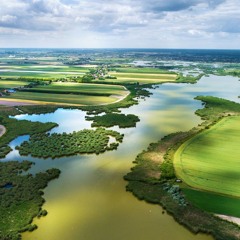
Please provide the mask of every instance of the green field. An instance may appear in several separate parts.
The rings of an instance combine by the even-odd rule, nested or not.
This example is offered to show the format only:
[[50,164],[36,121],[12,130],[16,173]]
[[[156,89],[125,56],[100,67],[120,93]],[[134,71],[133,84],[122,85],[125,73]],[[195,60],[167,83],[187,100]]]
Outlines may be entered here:
[[104,81],[119,82],[130,83],[134,83],[138,82],[141,84],[154,83],[171,82],[176,80],[177,76],[176,74],[166,73],[157,73],[153,72],[149,73],[133,72],[128,73],[120,72],[109,72],[109,76],[110,75],[118,78],[116,79],[107,79]]
[[76,76],[76,74],[65,74],[50,72],[34,72],[30,71],[26,72],[21,71],[17,72],[12,72],[13,71],[9,72],[0,72],[0,76],[3,77],[10,77],[14,78],[23,77],[35,78],[33,77],[40,78],[52,78],[54,79],[59,78],[63,78],[68,77],[73,75]]
[[97,84],[78,83],[66,82],[58,82],[48,85],[44,85],[29,89],[31,92],[31,90],[36,91],[47,91],[45,92],[51,91],[55,91],[61,93],[67,92],[76,93],[88,93],[89,95],[94,94],[102,94],[117,95],[122,96],[126,94],[126,89],[122,86],[117,85]]
[[85,67],[71,67],[67,66],[49,65],[24,65],[20,64],[18,65],[4,65],[0,66],[0,76],[5,77],[36,77],[47,78],[51,77],[52,78],[62,78],[70,76],[83,76],[86,72],[90,71]]
[[11,80],[6,80],[0,79],[0,89],[10,88],[14,88],[22,86],[29,84],[30,83],[25,81]]
[[117,72],[126,73],[132,73],[139,74],[137,73],[153,74],[171,74],[175,75],[175,73],[168,72],[168,71],[157,68],[152,68],[146,67],[142,68],[136,67],[131,67],[125,68],[127,67],[123,67],[121,68],[117,68],[113,69]]
[[174,158],[174,165],[177,176],[190,186],[196,188],[208,191],[231,196],[240,197],[240,170],[239,165],[240,147],[239,149],[240,141],[240,116],[233,116],[229,117],[225,117],[209,129],[202,132],[184,143],[176,152]]
[[74,67],[58,65],[2,65],[4,66],[0,66],[0,70],[16,71],[41,71],[66,72],[77,72],[84,73],[89,71],[89,69],[85,67]]
[[20,101],[36,104],[47,104],[55,103],[53,104],[74,105],[81,105],[79,106],[88,105],[94,105],[109,104],[115,102],[124,97],[129,93],[123,86],[116,85],[98,84],[72,83],[58,82],[60,83],[53,83],[49,85],[43,85],[33,88],[27,88],[26,90],[17,92],[5,97],[1,97],[2,100],[9,100],[17,102],[22,102]]
[[218,214],[237,217],[240,218],[240,213],[239,202],[240,202],[239,198],[221,195],[208,192],[200,191],[192,189],[186,189],[187,188],[183,189],[183,191],[186,196],[187,200],[189,201],[196,206],[206,211]]
[[81,106],[88,105],[94,105],[109,104],[114,102],[118,100],[117,96],[104,97],[106,96],[91,96],[83,95],[61,94],[41,93],[29,92],[17,92],[8,97],[2,98],[1,99],[11,100],[17,102],[21,102],[21,100],[28,100],[23,102],[27,102],[35,104],[52,104],[71,105],[77,105]]

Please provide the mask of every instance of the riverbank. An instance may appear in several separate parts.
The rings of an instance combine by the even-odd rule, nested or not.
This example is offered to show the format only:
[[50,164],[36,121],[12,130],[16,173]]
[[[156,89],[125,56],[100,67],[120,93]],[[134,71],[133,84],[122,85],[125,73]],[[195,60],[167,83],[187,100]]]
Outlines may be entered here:
[[200,232],[210,234],[217,240],[237,240],[240,236],[239,226],[223,220],[194,206],[186,200],[181,188],[184,184],[176,177],[173,164],[173,158],[175,153],[180,146],[189,139],[214,124],[223,117],[240,113],[240,105],[236,103],[222,99],[211,97],[197,97],[198,100],[202,100],[205,104],[205,108],[197,111],[196,113],[206,120],[200,125],[187,132],[180,132],[166,136],[157,143],[150,145],[147,150],[138,155],[134,163],[136,164],[124,178],[128,181],[127,190],[132,192],[138,199],[157,204],[159,204],[165,208],[167,212],[173,216],[175,220],[186,227],[191,231],[195,233]]

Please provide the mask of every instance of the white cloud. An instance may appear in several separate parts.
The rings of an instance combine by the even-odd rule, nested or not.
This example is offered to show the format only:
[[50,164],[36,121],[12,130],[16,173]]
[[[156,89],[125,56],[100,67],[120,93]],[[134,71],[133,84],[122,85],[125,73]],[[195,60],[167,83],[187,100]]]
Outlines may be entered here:
[[[9,37],[17,39],[16,37],[21,38],[24,45],[33,46],[49,46],[46,44],[56,43],[56,38],[62,47],[81,47],[86,44],[90,47],[182,47],[213,47],[215,42],[215,47],[225,48],[238,46],[240,29],[240,11],[239,0],[151,0],[147,1],[143,0],[114,0],[110,2],[106,0],[10,0],[1,2],[0,15],[1,47],[6,47],[9,43]],[[18,47],[19,41],[12,39],[11,44]],[[25,34],[33,36],[30,40]],[[44,43],[39,41],[44,39]]]

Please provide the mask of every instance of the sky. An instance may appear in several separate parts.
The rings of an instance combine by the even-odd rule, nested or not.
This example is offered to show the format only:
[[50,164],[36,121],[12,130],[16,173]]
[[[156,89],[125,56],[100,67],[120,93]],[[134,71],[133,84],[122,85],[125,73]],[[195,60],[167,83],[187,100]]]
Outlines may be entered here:
[[240,0],[122,0],[9,0],[0,0],[0,48],[17,47],[34,48],[180,48],[221,49],[240,49]]

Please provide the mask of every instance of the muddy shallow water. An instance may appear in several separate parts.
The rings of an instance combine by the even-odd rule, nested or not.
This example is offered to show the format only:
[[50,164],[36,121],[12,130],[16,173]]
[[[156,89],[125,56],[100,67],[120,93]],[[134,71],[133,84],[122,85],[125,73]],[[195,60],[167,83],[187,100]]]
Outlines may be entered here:
[[[125,134],[123,142],[116,151],[108,152],[101,155],[89,155],[69,157],[54,160],[48,159],[44,160],[28,157],[20,157],[15,150],[7,156],[6,161],[29,159],[36,163],[30,171],[33,173],[53,167],[59,168],[62,172],[60,178],[51,182],[44,192],[45,203],[43,207],[49,212],[46,217],[33,221],[40,227],[32,233],[23,233],[23,240],[97,240],[144,240],[149,239],[170,240],[210,240],[212,237],[202,234],[194,235],[174,221],[171,216],[162,213],[162,208],[136,199],[131,193],[125,191],[126,182],[122,178],[129,171],[136,156],[152,142],[156,142],[164,135],[178,131],[186,131],[201,122],[200,118],[194,114],[195,110],[202,107],[202,103],[193,99],[196,95],[212,95],[238,101],[239,83],[237,78],[209,76],[211,77],[204,77],[196,84],[164,84],[153,90],[153,95],[145,100],[141,100],[139,105],[121,110],[125,113],[137,114],[141,120],[135,128],[124,129],[112,128]],[[58,109],[55,113],[36,115],[18,115],[17,119],[26,119],[34,121],[51,121],[59,123],[59,127],[52,130],[52,132],[70,132],[90,127],[90,122],[84,121],[85,113],[78,110],[70,110]],[[10,146],[16,145],[28,137],[24,136],[14,140]]]

